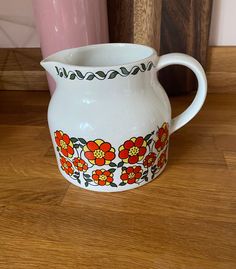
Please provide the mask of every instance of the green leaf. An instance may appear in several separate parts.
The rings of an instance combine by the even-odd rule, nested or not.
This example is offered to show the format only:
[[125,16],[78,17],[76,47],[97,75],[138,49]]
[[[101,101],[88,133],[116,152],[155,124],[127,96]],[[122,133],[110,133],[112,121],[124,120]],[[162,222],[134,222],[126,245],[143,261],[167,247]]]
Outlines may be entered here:
[[93,80],[95,76],[92,72],[87,78],[87,80]]
[[108,165],[111,167],[116,167],[117,165],[113,162],[112,162]]
[[153,170],[157,169],[157,165],[153,165],[155,166],[152,166],[151,170]]
[[113,187],[117,187],[117,185],[116,184],[112,182],[111,184],[110,182],[110,186]]
[[90,175],[88,174],[84,174],[82,175],[86,178],[90,178]]
[[124,67],[121,67],[120,69],[122,73],[122,74],[127,75],[129,75],[129,71]]
[[110,169],[108,171],[111,173],[113,173],[117,170],[115,169]]
[[148,181],[148,177],[145,175],[140,178],[143,179],[146,181]]
[[65,68],[63,68],[63,72],[65,77],[67,78],[68,77],[67,70],[66,72]]
[[139,72],[140,68],[139,67],[135,67],[131,74],[134,75],[135,75]]
[[86,140],[82,138],[78,138],[78,139],[82,144],[86,144]]
[[73,143],[77,142],[79,140],[77,138],[73,137],[70,138],[70,139],[72,142]]
[[113,71],[109,76],[108,79],[114,79],[119,73],[117,71]]
[[148,173],[148,171],[146,171],[142,174],[146,176]]
[[151,138],[147,143],[149,146],[151,144],[153,140]]
[[80,175],[80,173],[76,171],[75,173],[76,175]]
[[56,149],[58,152],[60,151],[58,146]]
[[84,79],[84,77],[82,73],[78,70],[75,70],[76,73],[79,78]]
[[141,66],[144,72],[146,69],[146,67],[144,63],[141,63]]
[[122,171],[123,171],[127,169],[126,167],[122,167]]
[[88,187],[89,184],[86,180],[85,185],[85,187]]
[[97,71],[96,74],[101,77],[104,78],[106,77],[106,74],[102,71]]
[[76,77],[77,76],[73,73],[74,74],[70,74],[69,78],[71,79],[69,80],[74,80]]
[[80,185],[81,183],[81,182],[79,178],[77,178],[77,181]]
[[156,131],[152,131],[151,134],[153,135],[155,132]]
[[74,144],[73,148],[74,147],[75,148],[79,148],[80,146],[80,144]]
[[59,76],[60,74],[60,77],[63,77],[63,72],[60,72]]
[[118,163],[117,167],[122,167],[124,164],[124,162],[122,161]]
[[153,134],[149,134],[145,136],[144,139],[144,140],[148,141],[152,135]]
[[60,72],[59,71],[58,67],[56,65],[55,68],[57,72],[58,76]]
[[152,62],[149,62],[148,65],[147,69],[149,72],[152,68],[154,66]]
[[125,182],[121,182],[119,185],[119,186],[123,186],[127,184]]
[[151,172],[154,174],[156,173],[158,169],[156,169]]
[[91,182],[94,181],[88,178],[86,178],[85,181],[87,182]]

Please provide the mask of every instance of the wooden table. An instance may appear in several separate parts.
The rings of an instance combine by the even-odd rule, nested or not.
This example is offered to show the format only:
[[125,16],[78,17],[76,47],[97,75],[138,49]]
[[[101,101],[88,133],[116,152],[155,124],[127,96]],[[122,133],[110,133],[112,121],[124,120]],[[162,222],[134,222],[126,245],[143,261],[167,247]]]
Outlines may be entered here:
[[[63,179],[58,171],[49,135],[46,119],[46,112],[49,96],[47,92],[26,92],[0,91],[0,247],[0,269],[53,268],[79,268],[164,269],[182,268],[187,269],[236,269],[236,94],[208,94],[206,104],[197,117],[188,125],[171,136],[170,158],[166,171],[156,180],[140,188],[122,193],[94,193],[73,186]],[[175,97],[172,101],[176,113],[182,111],[193,97]]]

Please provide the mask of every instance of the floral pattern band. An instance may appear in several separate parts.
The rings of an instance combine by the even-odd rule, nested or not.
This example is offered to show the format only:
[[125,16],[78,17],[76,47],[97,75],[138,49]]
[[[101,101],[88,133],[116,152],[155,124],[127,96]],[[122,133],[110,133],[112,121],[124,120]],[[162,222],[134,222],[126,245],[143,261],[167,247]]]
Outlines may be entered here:
[[[167,161],[167,152],[169,133],[168,123],[164,122],[162,126],[155,131],[153,131],[145,136],[133,137],[126,141],[116,149],[109,142],[102,139],[96,139],[92,141],[87,141],[83,138],[72,137],[60,130],[55,131],[54,135],[60,160],[60,165],[63,172],[69,176],[73,180],[86,187],[91,186],[106,186],[118,188],[127,184],[138,184],[153,179],[160,171]],[[116,172],[116,180],[114,180],[114,175]],[[148,174],[152,174],[149,179]],[[117,163],[113,160],[118,159]],[[117,174],[119,179],[117,181]]]

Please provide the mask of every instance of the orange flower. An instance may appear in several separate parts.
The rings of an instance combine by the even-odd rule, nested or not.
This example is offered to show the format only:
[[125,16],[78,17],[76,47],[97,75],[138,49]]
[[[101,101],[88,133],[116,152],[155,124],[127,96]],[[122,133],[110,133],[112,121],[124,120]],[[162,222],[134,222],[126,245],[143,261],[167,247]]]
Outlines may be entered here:
[[134,137],[129,140],[125,141],[125,143],[121,146],[119,148],[119,157],[126,163],[134,164],[142,160],[145,154],[147,149],[146,148],[147,144],[143,137],[138,137],[136,138]]
[[153,165],[156,160],[157,155],[153,152],[152,152],[148,154],[145,158],[143,162],[144,167],[149,167]]
[[155,144],[155,149],[156,147],[157,151],[161,151],[165,146],[168,142],[169,131],[168,130],[168,125],[165,121],[165,123],[163,123],[162,127],[158,129],[157,136],[158,138]]
[[74,158],[73,163],[74,165],[78,170],[82,172],[86,172],[88,170],[88,166],[87,164],[83,159],[79,158]]
[[141,166],[132,166],[134,167],[129,167],[123,170],[122,173],[120,177],[123,182],[130,184],[136,183],[138,180],[139,179],[140,179],[142,175],[142,171]]
[[162,154],[161,152],[160,158],[159,156],[157,166],[160,168],[164,167],[162,166],[167,162],[167,158],[166,149]]
[[109,164],[115,157],[115,150],[112,146],[111,148],[111,144],[100,139],[96,139],[95,141],[90,141],[83,147],[85,157],[89,160],[90,163],[100,166],[103,166],[105,163],[106,165]]
[[72,157],[74,153],[73,144],[70,139],[68,135],[63,133],[62,131],[57,131],[53,134],[55,135],[55,140],[57,145],[59,149],[63,155],[70,158]]
[[65,174],[72,175],[74,171],[72,165],[73,164],[69,161],[68,161],[63,157],[62,156],[60,160],[61,166],[61,168],[67,173]]
[[110,171],[102,169],[101,170],[97,170],[93,171],[92,176],[92,180],[93,178],[94,182],[101,186],[108,185],[110,185],[113,181],[113,175]]

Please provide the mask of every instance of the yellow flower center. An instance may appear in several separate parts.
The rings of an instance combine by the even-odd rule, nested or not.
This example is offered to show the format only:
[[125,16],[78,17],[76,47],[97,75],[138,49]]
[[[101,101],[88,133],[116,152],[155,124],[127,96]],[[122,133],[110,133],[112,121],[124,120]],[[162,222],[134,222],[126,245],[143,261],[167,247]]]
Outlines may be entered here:
[[67,144],[64,142],[66,141],[60,140],[60,144],[61,148],[66,149],[67,149]]
[[138,154],[139,152],[139,148],[135,146],[134,146],[130,148],[129,153],[130,156],[134,156]]
[[94,154],[95,158],[103,158],[105,154],[104,153],[102,150],[98,149],[94,151]]
[[83,167],[83,164],[79,163],[78,164],[77,166],[79,167]]
[[68,166],[65,162],[63,165],[65,169],[68,169]]
[[150,158],[148,161],[148,163],[152,163],[153,162],[153,158]]
[[99,179],[103,181],[107,180],[107,176],[103,175],[101,175],[100,174]]
[[130,178],[128,179],[131,179],[135,177],[135,173],[131,172],[133,173],[130,173],[128,177]]
[[166,139],[166,134],[164,133],[161,138],[161,140],[163,143]]

